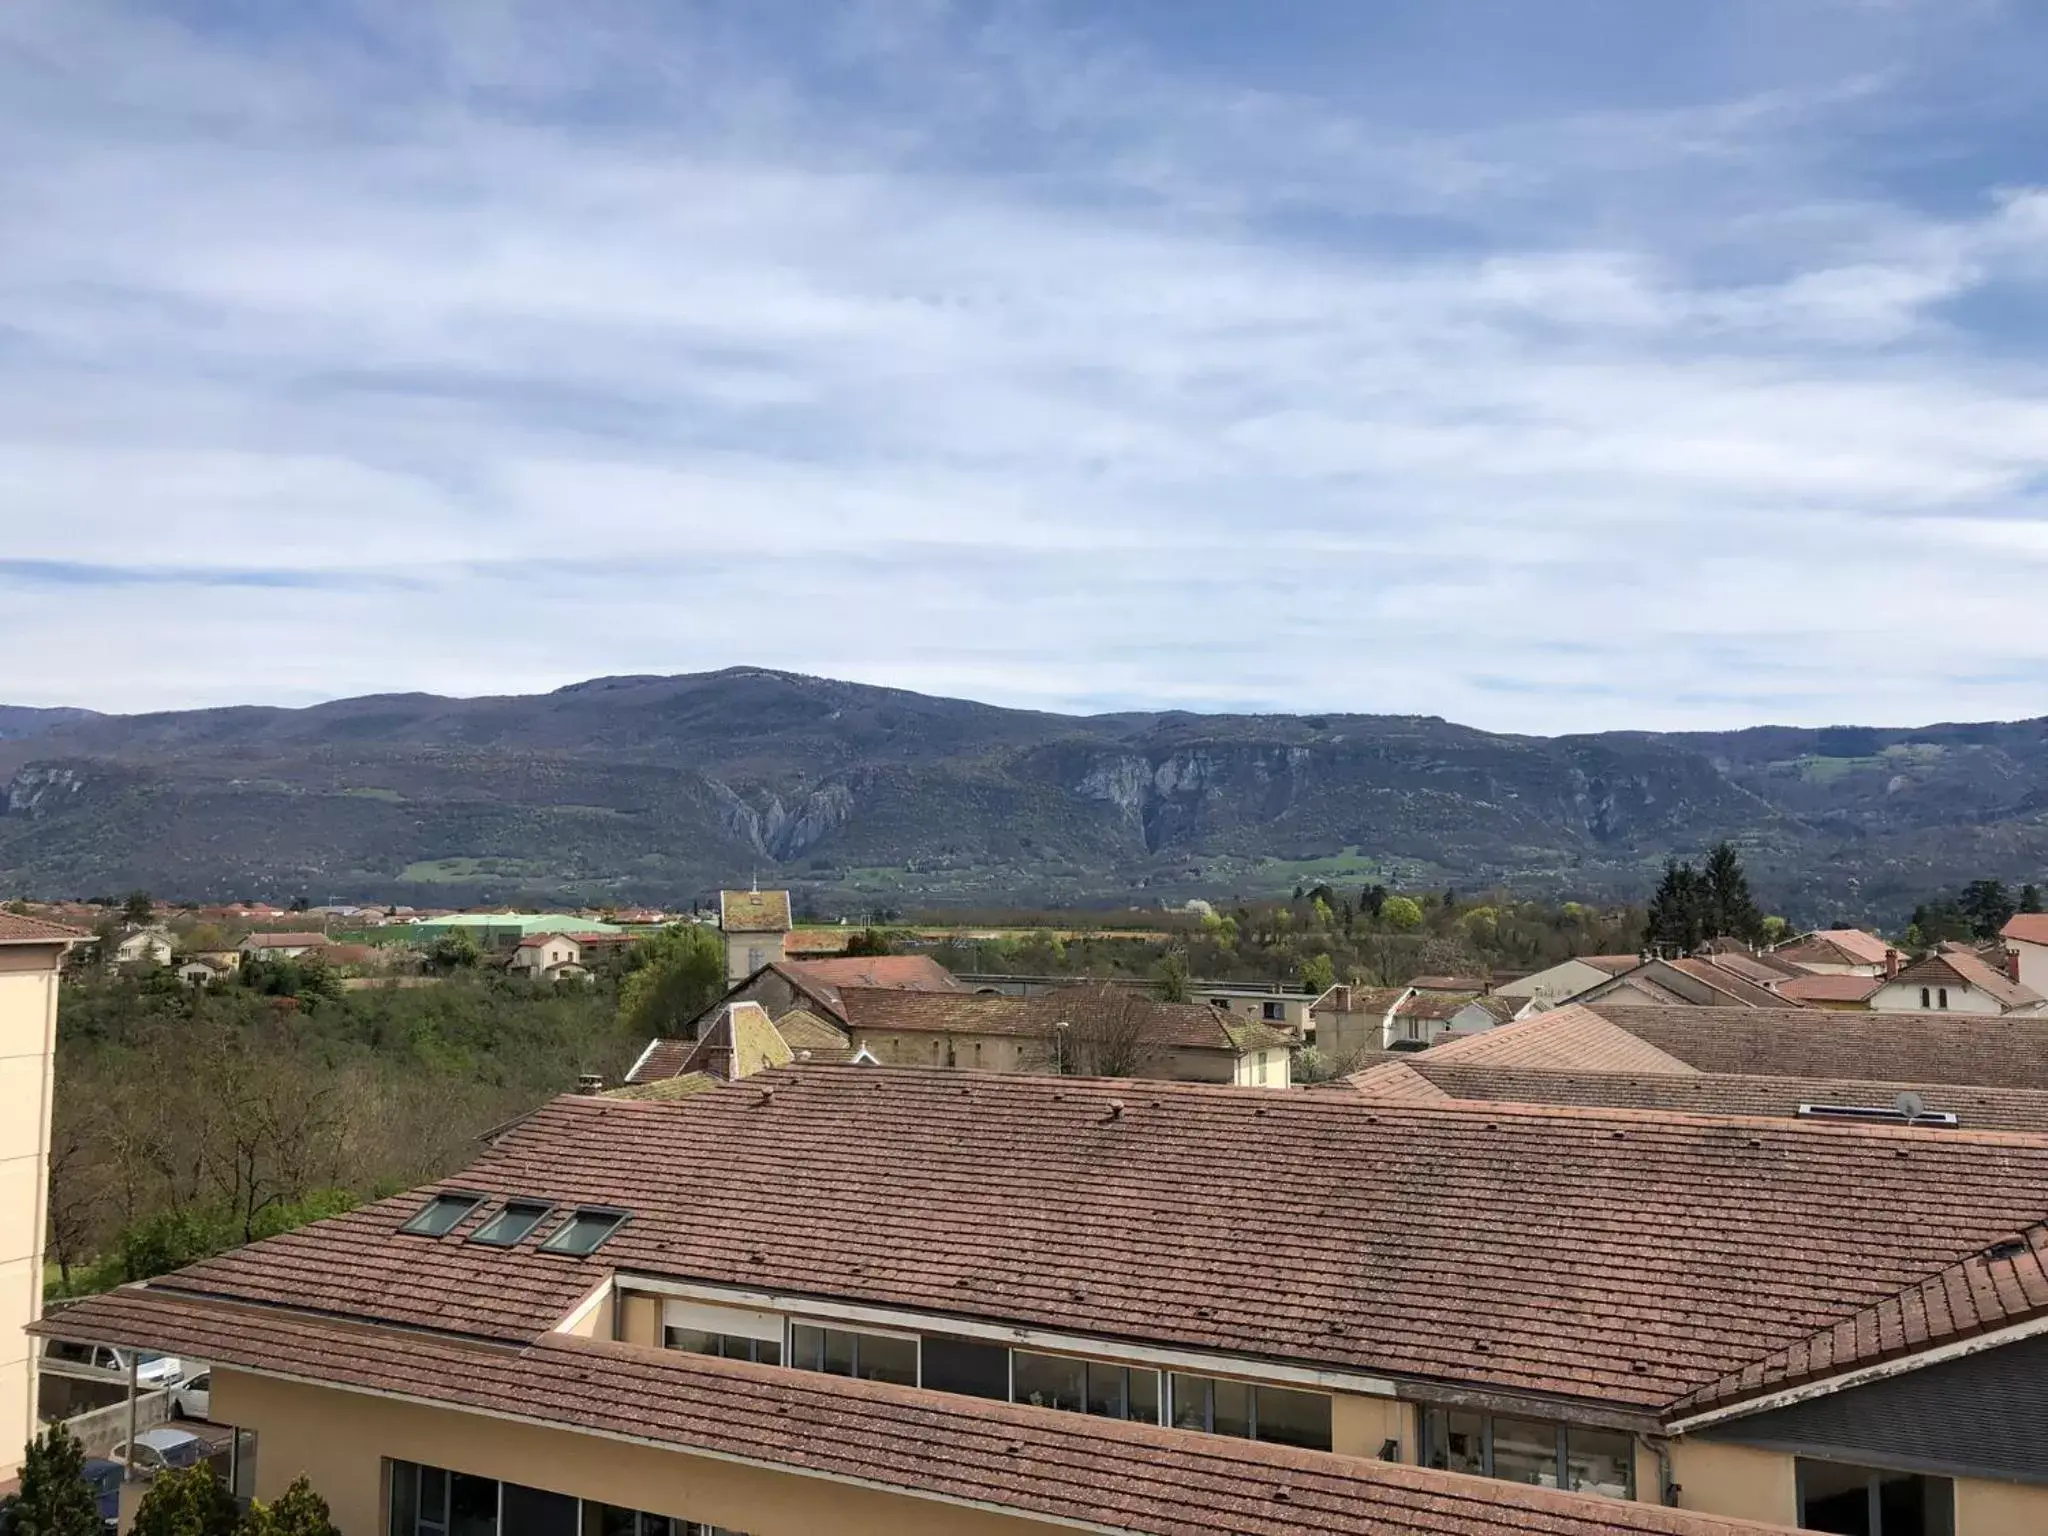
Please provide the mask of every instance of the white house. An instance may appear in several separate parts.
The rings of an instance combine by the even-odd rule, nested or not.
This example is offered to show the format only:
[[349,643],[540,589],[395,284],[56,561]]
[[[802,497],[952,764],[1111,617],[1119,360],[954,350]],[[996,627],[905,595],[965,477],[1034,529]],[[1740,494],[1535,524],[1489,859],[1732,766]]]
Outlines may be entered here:
[[326,934],[301,930],[297,932],[257,932],[248,934],[238,947],[245,957],[278,960],[297,959],[328,944]]
[[159,966],[168,965],[173,957],[173,945],[169,933],[162,928],[148,927],[128,933],[115,942],[107,960],[112,965],[146,964]]
[[2015,968],[2012,973],[2021,984],[2048,995],[2048,913],[2024,913],[2012,917],[2001,931],[2010,962]]
[[[1966,948],[1942,949],[1899,971],[1870,995],[1869,1008],[1881,1011],[1939,1011],[1995,1015],[2031,1015],[2048,1013],[2048,999]],[[2008,953],[2008,963],[2016,970],[2019,961]]]
[[1526,976],[1503,982],[1492,988],[1495,995],[1533,1004],[1540,1010],[1552,1007],[1638,965],[1641,957],[1635,954],[1573,957]]
[[582,964],[581,946],[572,936],[560,933],[530,934],[520,941],[506,962],[507,968],[533,978],[550,980],[579,979],[589,974]]

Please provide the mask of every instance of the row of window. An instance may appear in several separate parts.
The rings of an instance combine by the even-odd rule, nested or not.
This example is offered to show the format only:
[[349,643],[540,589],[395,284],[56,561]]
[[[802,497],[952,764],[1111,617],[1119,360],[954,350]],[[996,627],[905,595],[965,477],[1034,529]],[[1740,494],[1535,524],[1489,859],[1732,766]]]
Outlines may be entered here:
[[[590,1254],[628,1219],[628,1213],[615,1207],[573,1207],[540,1246],[542,1251],[577,1256]],[[549,1201],[509,1199],[499,1212],[468,1237],[469,1242],[509,1248],[529,1237],[556,1208]],[[398,1229],[403,1233],[437,1238],[445,1236],[487,1200],[483,1194],[455,1192],[437,1194]]]
[[[1324,1394],[1185,1373],[1167,1376],[1149,1368],[1020,1349],[958,1337],[874,1332],[798,1323],[788,1327],[787,1363],[795,1368],[1139,1422],[1166,1423],[1213,1433],[1327,1450],[1331,1448],[1331,1398]],[[668,1326],[663,1333],[669,1348],[771,1364],[783,1363],[782,1345],[776,1340],[692,1327]],[[692,1307],[690,1314],[701,1323],[706,1309]]]
[[412,1463],[393,1461],[388,1464],[389,1536],[745,1536],[725,1528],[580,1499],[576,1497]]
[[1633,1442],[1628,1433],[1536,1420],[1525,1420],[1452,1410],[1430,1410],[1424,1414],[1423,1463],[1428,1466],[1533,1485],[1629,1499],[1634,1497]]

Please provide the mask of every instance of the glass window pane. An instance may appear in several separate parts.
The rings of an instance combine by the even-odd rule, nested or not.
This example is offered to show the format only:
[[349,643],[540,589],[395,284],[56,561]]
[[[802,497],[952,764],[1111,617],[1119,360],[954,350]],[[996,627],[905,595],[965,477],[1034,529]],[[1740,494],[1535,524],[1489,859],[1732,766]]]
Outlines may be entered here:
[[1209,1409],[1208,1394],[1210,1378],[1174,1373],[1171,1377],[1171,1402],[1172,1424],[1177,1428],[1207,1430]]
[[1517,1420],[1497,1417],[1492,1420],[1492,1476],[1510,1481],[1553,1488],[1558,1484],[1558,1426],[1550,1422]]
[[638,1516],[637,1536],[673,1536],[676,1523],[671,1517],[641,1512]]
[[1129,1415],[1127,1380],[1130,1373],[1125,1367],[1090,1361],[1086,1368],[1087,1411],[1092,1415],[1124,1420]]
[[544,1203],[522,1202],[509,1202],[499,1213],[488,1221],[472,1236],[471,1241],[490,1245],[507,1246],[516,1245],[537,1227],[551,1208]]
[[449,1536],[497,1536],[499,1484],[494,1480],[451,1472],[448,1476],[450,1521]]
[[1953,1487],[1951,1479],[1880,1471],[1876,1474],[1878,1495],[1880,1536],[1953,1536]]
[[863,1379],[890,1382],[913,1386],[917,1384],[917,1340],[862,1333],[858,1338],[858,1375]]
[[423,1528],[439,1530],[445,1528],[448,1516],[448,1474],[440,1468],[421,1467],[419,1471],[420,1483],[420,1522]]
[[1801,1459],[1797,1464],[1797,1478],[1800,1496],[1800,1526],[1805,1529],[1834,1533],[1838,1536],[1876,1536],[1871,1517],[1871,1469]]
[[624,1222],[626,1213],[600,1208],[579,1208],[562,1222],[541,1246],[546,1251],[580,1256],[590,1254]]
[[419,1468],[414,1464],[394,1461],[390,1463],[390,1536],[415,1536],[418,1511],[418,1492]]
[[473,1195],[446,1194],[433,1197],[425,1207],[404,1223],[400,1230],[409,1233],[439,1237],[446,1234],[481,1203],[481,1197]]
[[818,1370],[823,1368],[823,1346],[825,1330],[813,1326],[798,1324],[792,1328],[792,1366],[801,1369]]
[[631,1509],[591,1502],[584,1503],[583,1536],[638,1536],[638,1515]]
[[1257,1437],[1262,1440],[1321,1450],[1332,1449],[1332,1399],[1324,1394],[1261,1386],[1257,1388]]
[[1247,1383],[1218,1378],[1213,1381],[1211,1429],[1214,1433],[1250,1439],[1252,1432],[1252,1387]]
[[1157,1424],[1159,1420],[1161,1375],[1153,1370],[1134,1368],[1128,1372],[1128,1386],[1130,1403],[1129,1416],[1134,1421]]
[[1429,1410],[1426,1421],[1427,1462],[1431,1467],[1475,1475],[1484,1475],[1484,1421],[1481,1415],[1459,1411]]
[[1075,1358],[1016,1351],[1014,1355],[1014,1401],[1035,1406],[1081,1412],[1086,1406],[1086,1364]]
[[850,1377],[854,1372],[855,1335],[841,1330],[823,1329],[823,1344],[822,1369],[827,1373]]
[[673,1350],[702,1355],[715,1355],[719,1353],[717,1335],[695,1329],[667,1327],[664,1334],[666,1346]]
[[922,1338],[922,1385],[929,1389],[1003,1401],[1009,1398],[1009,1350],[1004,1346],[951,1337],[931,1335]]
[[1567,1471],[1569,1486],[1573,1491],[1597,1494],[1619,1499],[1633,1499],[1633,1440],[1628,1434],[1567,1426]]
[[502,1488],[502,1514],[503,1536],[577,1536],[577,1499],[571,1496],[507,1483]]
[[759,1363],[769,1365],[779,1365],[781,1356],[781,1343],[775,1340],[754,1340],[755,1352],[754,1358]]

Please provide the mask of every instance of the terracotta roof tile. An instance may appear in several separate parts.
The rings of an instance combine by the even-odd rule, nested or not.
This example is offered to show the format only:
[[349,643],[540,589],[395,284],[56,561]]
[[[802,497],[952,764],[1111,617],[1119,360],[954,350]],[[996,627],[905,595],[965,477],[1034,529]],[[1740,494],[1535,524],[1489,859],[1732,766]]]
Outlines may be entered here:
[[793,928],[789,892],[784,891],[723,891],[719,892],[721,929],[726,933],[788,932]]
[[291,931],[287,932],[257,932],[246,935],[242,942],[243,947],[258,948],[297,948],[324,947],[329,941],[324,933],[312,931]]
[[1844,974],[1808,974],[1787,978],[1777,983],[1776,990],[1781,996],[1803,1003],[1863,1003],[1885,983],[1883,978]]
[[1858,963],[1883,965],[1891,947],[1880,937],[1864,930],[1850,928],[1846,929],[1816,930],[1812,937],[1832,944],[1854,958]]
[[1454,1042],[1438,1045],[1425,1054],[1433,1061],[1544,1068],[1576,1068],[1649,1073],[1690,1073],[1695,1068],[1583,1006],[1569,1005]]
[[1932,954],[1902,969],[1890,985],[1918,986],[1961,983],[1986,993],[2008,1009],[2032,1008],[2044,1003],[2041,994],[2015,981],[1970,950],[1958,948]]
[[93,937],[88,932],[41,918],[4,912],[0,912],[0,943],[42,943],[75,941]]
[[[2038,1017],[1845,1010],[1621,1007],[1597,1001],[1582,1009],[1696,1069],[1716,1073],[1883,1081],[1926,1085],[1945,1083],[2048,1090],[2048,1029]],[[1556,1065],[1610,1066],[1581,1057],[1552,1062]]]
[[1159,1047],[1235,1050],[1287,1043],[1288,1037],[1262,1028],[1246,1037],[1255,1043],[1237,1046],[1229,1030],[1230,1017],[1207,1003],[1166,1004],[1132,989],[1076,986],[1029,998],[961,991],[948,993],[842,986],[838,992],[847,1027],[858,1031],[992,1035],[1046,1040],[1061,1019],[1079,1023],[1083,1017],[1106,1007],[1139,1009],[1143,1045]]
[[506,1339],[542,1333],[610,1268],[1274,1359],[1578,1399],[1649,1413],[2040,1218],[2048,1141],[1961,1131],[1944,1134],[1489,1104],[1426,1106],[1323,1093],[869,1067],[787,1067],[670,1105],[565,1096],[514,1126],[449,1187],[627,1208],[634,1217],[587,1260],[513,1250],[398,1234],[421,1193],[301,1230],[181,1271],[174,1283],[195,1290]]
[[2010,918],[2001,931],[2003,937],[2036,944],[2048,945],[2048,913],[2022,913]]
[[849,1479],[918,1496],[989,1506],[1143,1536],[1311,1536],[1747,1536],[1767,1528],[1647,1504],[1597,1498],[1418,1468],[859,1380],[552,1334],[521,1350],[494,1349],[171,1295],[150,1286],[93,1298],[39,1326],[43,1333],[139,1347],[171,1348],[215,1363],[473,1412],[503,1414],[804,1473]]
[[781,968],[825,985],[946,992],[963,992],[969,990],[938,962],[926,955],[827,958],[784,962]]
[[604,1095],[609,1098],[659,1102],[679,1100],[717,1087],[720,1080],[702,1072],[688,1072],[656,1080],[640,1082],[609,1091]]
[[[1796,1118],[1802,1103],[1890,1108],[1904,1090],[1921,1091],[1929,1111],[1955,1114],[1964,1128],[2048,1135],[2048,1091],[1854,1080],[1691,1073],[1646,1073],[1523,1067],[1512,1065],[1442,1061],[1433,1050],[1406,1058],[1413,1071],[1452,1099],[1609,1107],[1697,1115]],[[1350,1079],[1361,1086],[1364,1073]]]

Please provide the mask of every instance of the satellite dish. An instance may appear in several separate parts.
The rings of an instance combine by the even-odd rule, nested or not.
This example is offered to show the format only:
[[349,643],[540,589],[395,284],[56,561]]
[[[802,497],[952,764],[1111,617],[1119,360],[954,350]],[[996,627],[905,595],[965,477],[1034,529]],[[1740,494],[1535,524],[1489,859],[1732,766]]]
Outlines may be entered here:
[[1910,1123],[1921,1117],[1926,1111],[1925,1099],[1920,1093],[1908,1090],[1900,1093],[1895,1100],[1895,1108],[1902,1118]]

